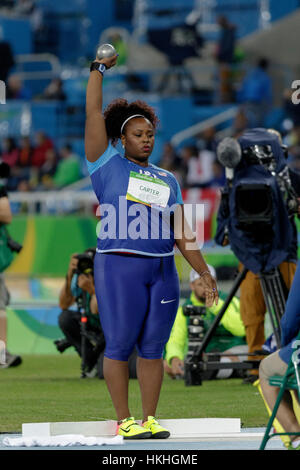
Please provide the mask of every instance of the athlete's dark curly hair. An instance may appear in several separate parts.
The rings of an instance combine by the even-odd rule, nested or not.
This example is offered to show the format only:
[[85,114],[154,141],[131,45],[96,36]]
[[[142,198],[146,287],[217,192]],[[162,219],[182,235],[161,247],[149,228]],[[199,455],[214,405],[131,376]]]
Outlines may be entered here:
[[159,122],[159,120],[155,113],[153,108],[143,101],[139,100],[130,103],[125,99],[120,98],[111,102],[104,111],[103,115],[105,120],[107,136],[111,140],[114,145],[121,136],[121,127],[125,120],[129,117],[136,114],[140,114],[144,116],[150,121],[154,128],[155,131]]

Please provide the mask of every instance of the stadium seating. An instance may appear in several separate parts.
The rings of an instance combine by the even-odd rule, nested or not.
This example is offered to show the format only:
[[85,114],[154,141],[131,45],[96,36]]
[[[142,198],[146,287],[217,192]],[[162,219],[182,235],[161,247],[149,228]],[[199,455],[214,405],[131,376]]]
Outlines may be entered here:
[[[0,26],[3,33],[3,37],[11,44],[12,49],[15,54],[29,54],[33,52],[32,32],[29,20],[21,18],[8,17],[0,14]],[[14,34],[18,30],[18,35]]]
[[[19,136],[24,133],[24,122],[29,111],[31,124],[30,133],[43,129],[59,144],[63,141],[71,141],[78,150],[78,154],[83,158],[84,154],[82,143],[85,116],[84,106],[87,75],[82,75],[82,64],[86,65],[102,32],[111,25],[123,26],[131,33],[133,26],[134,0],[67,0],[63,2],[54,2],[50,0],[37,0],[37,5],[43,12],[46,25],[45,35],[42,45],[45,52],[55,54],[61,66],[66,101],[62,103],[58,102],[36,102],[26,103],[10,102],[1,111],[1,135]],[[152,158],[153,163],[159,163],[161,150],[165,142],[170,140],[175,133],[220,112],[226,108],[213,105],[215,82],[213,77],[211,81],[211,90],[200,90],[200,95],[171,97],[167,98],[150,94],[151,90],[151,80],[148,73],[139,72],[145,86],[144,93],[139,92],[138,97],[146,100],[157,109],[162,125],[157,136],[156,146]],[[259,26],[259,6],[257,2],[224,0],[218,0],[211,2],[207,0],[205,4],[210,10],[212,23],[221,14],[225,14],[237,27],[239,37],[254,32]],[[151,25],[151,29],[169,27],[184,22],[187,16],[197,3],[192,0],[144,0],[143,20],[147,26]],[[0,15],[0,22],[6,38],[11,41],[16,54],[31,53],[34,47],[34,40],[29,19],[8,18]],[[135,89],[131,94],[125,72],[112,74],[104,82],[104,106],[110,101],[119,96],[136,96]],[[281,18],[298,7],[298,0],[287,0],[283,3],[272,0],[270,4],[272,21]],[[34,55],[33,60],[15,68],[17,72],[49,71],[49,64],[34,60]],[[32,90],[33,96],[39,95],[50,82],[50,78],[38,79],[26,79],[24,84]],[[277,107],[270,112],[266,121],[266,126],[278,128],[284,116],[283,110]],[[65,73],[70,64],[72,68],[72,74]],[[179,122],[178,117],[179,100],[181,110]],[[18,33],[17,41],[15,33],[17,27]],[[82,62],[77,61],[81,56]]]

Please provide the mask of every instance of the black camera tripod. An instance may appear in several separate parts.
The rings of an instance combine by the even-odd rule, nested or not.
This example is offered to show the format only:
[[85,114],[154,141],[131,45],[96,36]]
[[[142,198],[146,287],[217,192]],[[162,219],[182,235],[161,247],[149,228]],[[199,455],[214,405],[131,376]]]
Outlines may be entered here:
[[[222,308],[205,334],[203,340],[192,356],[185,362],[185,385],[201,385],[203,372],[209,370],[217,370],[222,368],[226,368],[244,370],[257,368],[259,361],[256,359],[239,362],[222,363],[218,361],[210,361],[204,360],[204,353],[214,333],[229,305],[247,274],[248,270],[245,266],[237,277],[232,288],[227,297]],[[281,344],[280,339],[280,320],[284,312],[286,300],[283,283],[278,268],[268,272],[259,273],[260,284],[262,289],[267,311],[269,315],[277,346],[279,349]],[[227,355],[213,352],[213,356],[219,355],[221,357]],[[247,353],[247,357],[256,356],[255,354]],[[210,353],[206,353],[207,357]]]
[[82,291],[82,294],[76,299],[81,317],[80,317],[81,339],[81,378],[85,378],[86,376],[86,352],[87,330],[87,317],[86,313],[87,305],[87,296],[85,291]]
[[89,300],[88,297],[87,292],[83,291],[81,295],[77,297],[76,301],[79,309],[80,315],[80,323],[81,345],[81,378],[87,378],[88,366],[86,357],[87,353],[87,342],[91,343],[94,347],[94,354],[98,357],[103,350],[104,346],[100,329],[99,330],[95,330],[89,327],[88,314],[88,304]]

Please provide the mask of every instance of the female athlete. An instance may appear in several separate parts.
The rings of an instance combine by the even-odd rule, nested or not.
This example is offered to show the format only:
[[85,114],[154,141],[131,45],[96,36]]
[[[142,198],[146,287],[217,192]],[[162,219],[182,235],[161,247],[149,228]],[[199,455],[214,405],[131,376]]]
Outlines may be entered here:
[[[86,113],[85,146],[87,164],[94,190],[99,202],[101,223],[95,259],[95,286],[99,312],[106,343],[103,368],[104,377],[118,418],[118,433],[126,439],[167,438],[170,434],[155,418],[163,377],[163,351],[170,334],[179,303],[179,282],[174,260],[174,248],[175,244],[192,267],[199,273],[205,288],[206,302],[208,306],[218,302],[217,288],[184,216],[183,203],[179,185],[172,174],[148,162],[153,149],[158,119],[153,109],[141,100],[129,104],[125,99],[116,99],[102,112],[103,93],[102,88],[103,74],[117,63],[117,56],[93,61],[86,94]],[[138,352],[137,365],[137,375],[140,387],[143,413],[143,420],[141,426],[131,415],[128,403],[128,359],[135,346]],[[123,150],[120,154],[115,146],[120,138]]]

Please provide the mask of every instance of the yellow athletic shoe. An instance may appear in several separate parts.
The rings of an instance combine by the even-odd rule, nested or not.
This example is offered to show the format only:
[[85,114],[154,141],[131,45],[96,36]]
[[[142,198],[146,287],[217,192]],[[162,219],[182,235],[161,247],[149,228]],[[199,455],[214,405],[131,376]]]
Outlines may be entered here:
[[286,446],[287,449],[290,450],[300,450],[300,444],[299,440],[295,441],[294,444],[296,446],[293,446],[291,442],[287,445]]
[[144,439],[151,438],[152,434],[150,430],[149,431],[140,425],[136,422],[134,417],[130,417],[123,419],[119,425],[118,423],[118,430],[117,435],[123,436],[124,439]]
[[161,439],[165,439],[169,437],[170,436],[170,432],[159,424],[155,417],[151,416],[148,416],[148,420],[143,423],[143,427],[150,430],[152,435],[152,438]]

